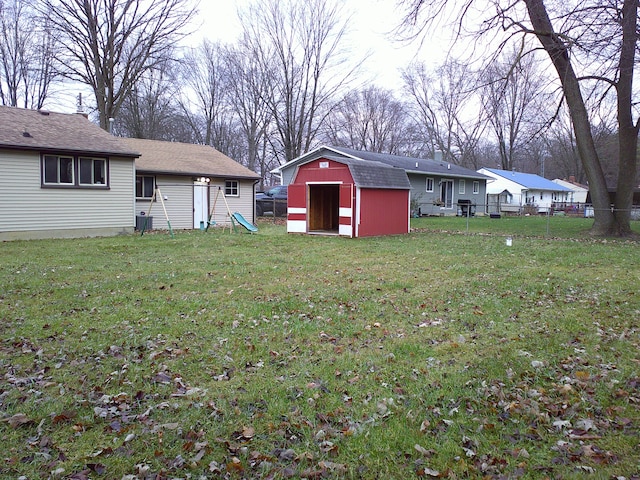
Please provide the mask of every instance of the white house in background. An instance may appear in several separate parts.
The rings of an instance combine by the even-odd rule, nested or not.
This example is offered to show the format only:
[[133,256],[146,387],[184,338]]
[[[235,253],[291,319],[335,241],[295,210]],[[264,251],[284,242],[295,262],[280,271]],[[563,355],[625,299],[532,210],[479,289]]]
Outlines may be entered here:
[[557,203],[566,204],[571,193],[570,189],[534,174],[523,173],[490,168],[480,168],[478,172],[494,179],[487,182],[487,213],[523,213],[527,210],[536,213],[547,213]]
[[554,179],[553,182],[557,184],[565,187],[570,189],[572,193],[569,193],[568,203],[573,204],[581,204],[586,203],[588,192],[589,191],[588,187],[577,182],[576,181],[574,176],[570,176],[568,180],[560,179]]

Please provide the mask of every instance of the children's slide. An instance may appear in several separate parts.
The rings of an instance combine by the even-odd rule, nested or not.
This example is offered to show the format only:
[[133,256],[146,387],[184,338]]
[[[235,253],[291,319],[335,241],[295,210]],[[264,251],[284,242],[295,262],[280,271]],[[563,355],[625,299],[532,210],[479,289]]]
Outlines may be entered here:
[[249,231],[252,232],[257,232],[258,228],[252,224],[247,221],[239,212],[235,212],[232,214],[232,218],[234,219],[241,225]]

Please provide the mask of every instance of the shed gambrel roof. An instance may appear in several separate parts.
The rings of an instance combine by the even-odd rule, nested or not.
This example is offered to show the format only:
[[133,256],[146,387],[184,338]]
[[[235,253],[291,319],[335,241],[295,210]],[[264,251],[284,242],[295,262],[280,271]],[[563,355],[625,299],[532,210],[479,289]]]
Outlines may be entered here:
[[490,178],[476,171],[442,161],[412,157],[401,156],[383,153],[378,153],[363,151],[345,147],[327,146],[322,146],[275,169],[275,170],[280,171],[305,161],[310,157],[317,158],[318,155],[326,151],[328,155],[339,155],[340,157],[364,160],[374,162],[378,162],[401,169],[408,173],[415,173],[425,175],[462,178],[482,180],[486,180]]
[[490,168],[483,168],[488,172],[518,184],[529,190],[561,191],[572,191],[566,187],[553,182],[535,174],[523,173]]
[[79,113],[70,114],[58,113],[39,110],[32,110],[13,107],[0,106],[0,149],[27,150],[47,151],[65,154],[80,154],[113,155],[133,158],[138,157],[137,151],[129,147]]
[[243,178],[256,180],[260,178],[257,174],[210,146],[153,140],[126,138],[119,139],[130,148],[140,152],[140,156],[136,161],[136,172],[192,176],[202,176],[226,178]]
[[406,173],[403,169],[392,167],[380,162],[329,155],[323,155],[318,158],[323,158],[347,165],[351,174],[355,185],[360,188],[402,189],[409,190],[411,186]]

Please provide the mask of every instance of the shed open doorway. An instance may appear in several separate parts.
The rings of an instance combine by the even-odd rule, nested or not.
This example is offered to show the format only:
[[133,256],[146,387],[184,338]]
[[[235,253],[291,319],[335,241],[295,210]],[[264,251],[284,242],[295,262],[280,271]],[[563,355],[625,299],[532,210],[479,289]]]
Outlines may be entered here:
[[338,234],[339,230],[339,207],[340,203],[339,199],[340,189],[340,184],[310,184],[309,187],[309,232],[333,233]]

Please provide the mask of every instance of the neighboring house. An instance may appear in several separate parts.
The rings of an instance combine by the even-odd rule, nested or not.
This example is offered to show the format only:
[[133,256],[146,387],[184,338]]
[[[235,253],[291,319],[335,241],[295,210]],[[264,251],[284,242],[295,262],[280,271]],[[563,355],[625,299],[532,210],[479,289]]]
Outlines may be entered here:
[[281,174],[283,184],[290,184],[300,164],[323,155],[360,160],[379,162],[394,167],[403,169],[407,174],[411,187],[411,209],[413,215],[463,215],[483,212],[486,195],[486,184],[488,177],[472,170],[442,161],[440,151],[435,159],[426,159],[360,151],[344,147],[322,146],[273,170]]
[[132,196],[135,181],[134,160],[138,155],[136,150],[121,142],[80,114],[65,114],[0,106],[0,240],[94,236],[105,236],[134,232],[134,204]]
[[572,190],[537,175],[490,168],[483,168],[477,171],[494,179],[487,182],[487,213],[529,213],[545,213],[550,212],[554,204],[566,204]]
[[322,152],[299,163],[288,187],[287,229],[288,233],[302,233],[346,236],[351,238],[370,236],[405,234],[410,231],[410,184],[404,171],[379,162],[350,158]]
[[583,185],[577,182],[576,181],[574,176],[570,176],[568,180],[561,179],[557,179],[551,180],[557,184],[565,187],[570,190],[567,201],[570,205],[581,204],[586,203],[587,197],[589,190],[588,186]]
[[240,212],[246,219],[254,220],[255,185],[260,178],[257,174],[210,146],[151,140],[120,138],[124,145],[141,154],[135,163],[135,210],[139,227],[143,215],[149,215],[154,218],[151,223],[153,228],[167,228],[167,221],[158,197],[152,205],[151,200],[157,188],[160,191],[172,228],[189,229],[205,227],[212,212],[211,220],[220,225],[229,224],[229,213]]

